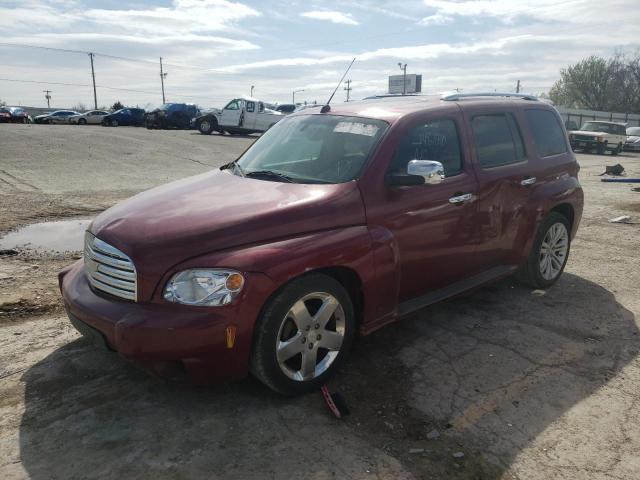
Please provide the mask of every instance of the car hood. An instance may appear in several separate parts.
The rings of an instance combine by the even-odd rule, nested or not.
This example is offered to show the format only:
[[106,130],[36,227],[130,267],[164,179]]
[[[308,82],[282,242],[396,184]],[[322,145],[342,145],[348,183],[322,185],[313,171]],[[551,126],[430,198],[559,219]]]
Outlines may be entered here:
[[39,119],[37,118],[45,118],[50,116],[50,114],[40,114],[42,115],[38,115],[33,118]]
[[626,142],[627,143],[633,143],[640,142],[640,136],[628,136]]
[[312,232],[365,223],[364,208],[356,182],[332,185],[283,183],[240,177],[225,171],[217,170],[158,187],[139,194],[103,212],[90,225],[89,230],[99,238],[124,252],[133,260],[139,274],[155,281],[174,265],[188,259],[219,250]]

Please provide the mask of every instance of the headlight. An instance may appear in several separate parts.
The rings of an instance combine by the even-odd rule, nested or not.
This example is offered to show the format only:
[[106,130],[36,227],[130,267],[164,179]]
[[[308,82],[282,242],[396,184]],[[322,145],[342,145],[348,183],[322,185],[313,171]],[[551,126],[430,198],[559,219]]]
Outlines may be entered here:
[[202,306],[219,306],[229,304],[239,293],[242,289],[244,284],[244,277],[238,272],[232,270],[210,269],[193,269],[180,272],[174,275],[164,288],[163,297],[167,301],[189,305]]

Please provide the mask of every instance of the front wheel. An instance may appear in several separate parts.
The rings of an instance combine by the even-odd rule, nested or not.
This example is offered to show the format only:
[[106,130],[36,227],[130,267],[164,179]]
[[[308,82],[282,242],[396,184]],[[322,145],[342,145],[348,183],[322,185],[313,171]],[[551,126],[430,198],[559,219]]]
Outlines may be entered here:
[[320,274],[310,274],[296,279],[284,286],[276,296],[269,301],[255,327],[254,342],[251,358],[251,371],[263,383],[274,390],[286,395],[300,394],[320,388],[337,370],[344,361],[351,346],[355,328],[355,319],[353,305],[348,293],[336,279]]
[[198,129],[201,134],[207,135],[211,134],[214,128],[212,123],[209,120],[205,119],[198,124]]
[[556,212],[551,212],[542,222],[536,235],[529,257],[516,274],[519,280],[535,288],[548,288],[556,282],[564,270],[568,258],[570,247],[570,224],[565,216]]
[[78,121],[78,125],[85,125],[87,124],[87,120],[85,119],[79,119]]

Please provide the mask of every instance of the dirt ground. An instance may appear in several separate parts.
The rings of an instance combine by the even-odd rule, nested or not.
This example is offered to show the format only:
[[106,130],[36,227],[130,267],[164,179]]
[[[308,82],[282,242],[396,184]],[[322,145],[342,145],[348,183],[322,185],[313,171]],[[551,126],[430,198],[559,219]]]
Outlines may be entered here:
[[[600,183],[605,164],[621,163],[630,176],[640,177],[640,155],[625,154],[617,157],[578,154],[586,200],[583,219],[564,276],[548,292],[532,291],[508,279],[428,309],[357,341],[349,361],[330,387],[343,395],[352,413],[340,422],[329,415],[319,394],[287,399],[271,392],[252,378],[234,384],[189,389],[157,380],[120,359],[89,344],[74,331],[61,309],[55,273],[79,255],[70,251],[39,255],[28,250],[0,251],[0,479],[156,478],[161,479],[337,479],[640,479],[640,224],[609,224],[611,218],[627,214],[640,223],[640,185]],[[40,221],[92,216],[120,200],[149,187],[205,171],[234,159],[255,137],[204,136],[188,131],[150,131],[134,128],[1,125],[0,130],[0,236],[17,227]]]

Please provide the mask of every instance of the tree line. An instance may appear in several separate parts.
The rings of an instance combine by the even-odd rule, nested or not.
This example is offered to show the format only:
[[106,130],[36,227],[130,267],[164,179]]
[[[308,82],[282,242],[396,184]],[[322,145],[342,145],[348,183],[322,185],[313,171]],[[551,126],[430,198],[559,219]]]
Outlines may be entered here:
[[617,52],[613,57],[607,58],[593,55],[560,71],[560,78],[549,91],[549,98],[557,105],[573,108],[628,113],[640,113],[640,52],[630,56]]

